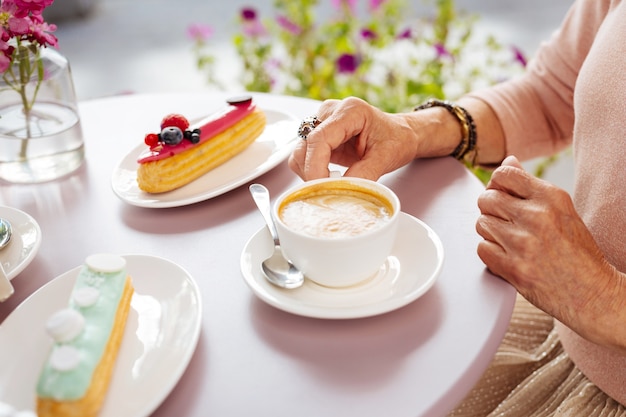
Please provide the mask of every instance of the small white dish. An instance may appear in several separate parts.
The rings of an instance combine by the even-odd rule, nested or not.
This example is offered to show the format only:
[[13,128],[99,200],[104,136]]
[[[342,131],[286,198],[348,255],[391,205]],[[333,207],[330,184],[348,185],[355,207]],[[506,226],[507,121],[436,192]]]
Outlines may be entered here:
[[[109,389],[99,417],[138,417],[149,416],[161,403],[176,385],[189,363],[198,341],[201,327],[202,306],[200,292],[194,280],[185,270],[170,261],[161,258],[143,255],[125,255],[128,272],[132,276],[135,289],[124,336]],[[3,365],[0,369],[0,401],[9,404],[18,410],[35,410],[35,388],[41,368],[51,348],[51,341],[45,330],[45,322],[51,314],[66,306],[80,267],[76,267],[52,280],[35,292],[14,310],[0,326],[0,355]]]
[[0,261],[9,280],[11,280],[24,270],[34,258],[41,244],[41,232],[39,224],[28,214],[20,210],[10,207],[4,206],[0,206],[0,216],[11,223],[12,231],[12,236],[8,245],[0,251]]
[[277,308],[297,315],[328,319],[346,319],[367,317],[381,314],[398,309],[416,300],[430,289],[439,275],[443,264],[444,255],[442,243],[434,231],[422,221],[405,213],[401,213],[398,235],[391,254],[377,274],[360,284],[343,288],[333,288],[321,286],[307,279],[302,287],[295,289],[281,289],[268,282],[263,275],[260,267],[261,263],[273,250],[273,244],[268,229],[263,227],[248,240],[242,252],[240,264],[245,282],[260,299]]
[[188,184],[170,192],[154,194],[146,193],[137,186],[137,157],[145,149],[146,145],[141,143],[125,156],[113,172],[111,182],[114,193],[122,200],[132,205],[151,208],[163,208],[183,206],[214,198],[252,180],[274,168],[288,157],[295,147],[298,141],[297,134],[298,122],[296,118],[284,112],[273,110],[264,110],[267,118],[267,122],[264,132],[245,150],[228,161]]

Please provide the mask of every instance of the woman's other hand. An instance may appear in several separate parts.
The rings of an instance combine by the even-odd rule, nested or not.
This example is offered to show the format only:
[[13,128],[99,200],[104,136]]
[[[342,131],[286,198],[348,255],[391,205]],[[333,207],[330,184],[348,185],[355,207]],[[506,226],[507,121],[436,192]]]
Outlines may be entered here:
[[621,325],[612,326],[610,316],[617,318],[624,315],[624,288],[622,275],[607,262],[591,234],[576,211],[570,196],[567,192],[526,172],[515,157],[508,157],[494,173],[486,189],[477,202],[481,212],[476,224],[477,231],[484,239],[478,246],[478,255],[492,272],[508,281],[528,300],[585,337],[598,343],[626,348],[626,333]]

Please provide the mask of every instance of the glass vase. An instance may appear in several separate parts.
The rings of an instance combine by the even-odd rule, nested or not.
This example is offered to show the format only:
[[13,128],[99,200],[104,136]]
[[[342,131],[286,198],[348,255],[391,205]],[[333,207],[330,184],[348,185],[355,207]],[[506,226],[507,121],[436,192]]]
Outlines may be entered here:
[[21,55],[22,62],[16,59],[11,68],[7,69],[0,80],[0,179],[12,183],[35,183],[53,180],[73,172],[81,165],[84,159],[84,144],[73,81],[68,60],[53,48],[40,48],[36,54],[31,47]]

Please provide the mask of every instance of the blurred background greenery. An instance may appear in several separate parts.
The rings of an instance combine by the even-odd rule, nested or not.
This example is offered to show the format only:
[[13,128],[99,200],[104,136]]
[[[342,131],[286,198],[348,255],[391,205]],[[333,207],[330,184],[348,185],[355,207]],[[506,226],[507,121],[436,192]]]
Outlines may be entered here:
[[[238,19],[240,29],[232,39],[243,69],[239,81],[244,88],[249,90],[307,97],[319,100],[357,96],[386,111],[407,111],[431,97],[454,100],[468,91],[497,83],[521,73],[525,64],[523,53],[514,45],[504,46],[495,35],[474,30],[480,16],[459,9],[454,0],[431,0],[429,10],[421,16],[412,18],[407,0],[370,0],[366,2],[335,0],[332,5],[332,15],[320,19],[319,0],[274,0],[274,11],[264,16],[253,6],[241,8]],[[211,43],[211,26],[196,25],[190,28],[199,69],[204,72],[208,83],[220,87],[221,83],[216,65],[218,60]]]
[[[83,100],[127,93],[210,92],[222,87],[232,91],[242,90],[243,64],[233,42],[233,37],[242,33],[240,14],[245,7],[254,7],[260,20],[264,23],[276,18],[274,0],[178,0],[174,2],[167,0],[56,0],[51,9],[57,8],[52,22],[58,25],[57,34],[61,51],[71,62],[78,99]],[[513,47],[517,48],[527,57],[531,57],[542,40],[548,38],[560,22],[573,0],[524,0],[457,0],[455,9],[464,21],[472,23],[472,35],[476,41],[484,42],[487,36],[492,36],[505,54]],[[196,23],[212,26],[213,35],[207,40],[216,59],[214,68],[221,87],[207,83],[207,73],[198,70],[195,43],[188,37],[188,28]],[[545,173],[545,178],[571,191],[573,183],[571,157],[562,158]],[[408,0],[403,7],[406,13],[405,20],[416,22],[421,19],[433,19],[436,9],[434,0]],[[333,0],[320,0],[315,9],[317,23],[329,23],[337,13]],[[368,0],[358,0],[357,15],[362,20],[368,17]],[[420,98],[408,97],[405,103],[391,103],[397,108],[412,106]],[[544,160],[525,163],[530,169]],[[466,75],[466,66],[457,66],[457,70]],[[457,87],[445,93],[453,98]],[[497,53],[492,56],[500,59],[504,55]],[[483,74],[493,78],[499,74]],[[475,53],[471,49],[466,48],[467,53]],[[393,91],[387,91],[383,94],[391,95]]]

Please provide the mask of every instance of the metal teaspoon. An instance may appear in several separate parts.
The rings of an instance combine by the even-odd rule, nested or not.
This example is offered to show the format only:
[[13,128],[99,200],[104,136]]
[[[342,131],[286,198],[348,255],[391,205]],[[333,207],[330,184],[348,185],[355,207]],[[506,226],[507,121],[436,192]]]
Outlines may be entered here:
[[290,262],[284,257],[280,248],[280,244],[278,236],[271,213],[271,206],[269,192],[266,187],[260,184],[252,184],[249,188],[251,194],[256,204],[264,218],[274,242],[274,250],[272,255],[262,262],[262,269],[267,280],[273,284],[282,288],[293,289],[301,286],[304,282],[304,275]]
[[[5,272],[1,262],[0,263],[0,302],[2,302],[9,298],[14,292],[14,289]],[[11,238],[12,233],[12,229],[10,224],[7,220],[0,218],[0,250],[7,246]]]

